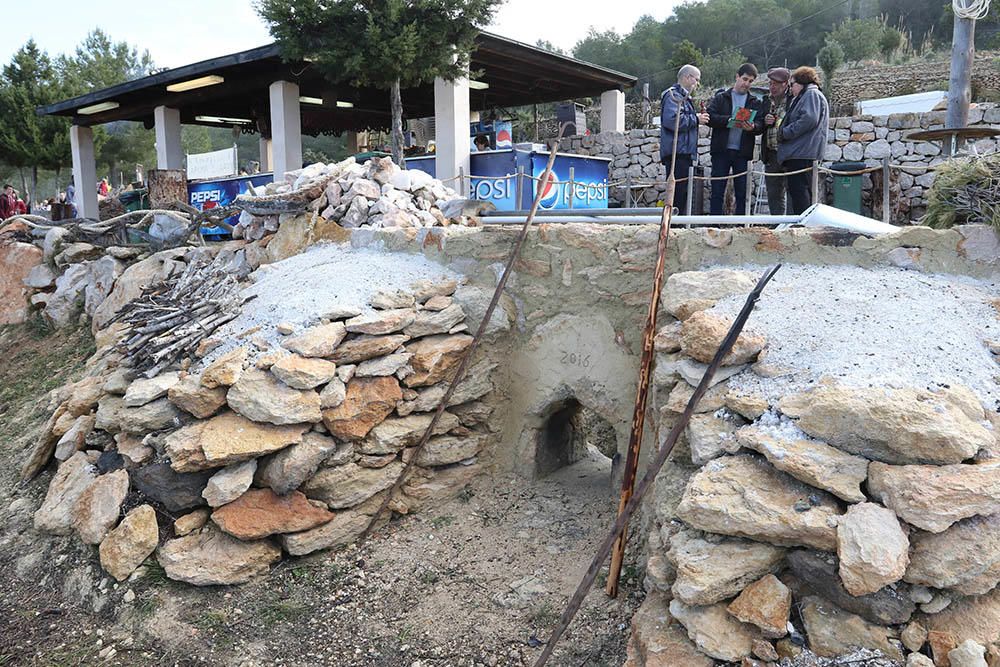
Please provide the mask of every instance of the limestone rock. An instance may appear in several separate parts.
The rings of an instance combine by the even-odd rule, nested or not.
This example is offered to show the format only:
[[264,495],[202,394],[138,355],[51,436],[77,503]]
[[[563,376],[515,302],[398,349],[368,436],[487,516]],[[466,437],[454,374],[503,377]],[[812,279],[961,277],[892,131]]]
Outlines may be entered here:
[[869,595],[853,596],[845,589],[839,577],[837,559],[831,554],[802,550],[794,550],[787,553],[787,561],[793,573],[813,591],[842,609],[861,616],[872,623],[880,625],[894,625],[908,622],[916,608],[914,602],[906,593],[906,585],[889,586]]
[[241,376],[247,355],[247,349],[243,347],[238,347],[221,356],[205,368],[201,376],[201,386],[211,389],[224,386],[228,387],[234,385]]
[[323,549],[345,546],[354,542],[364,532],[381,503],[384,494],[378,494],[367,501],[353,508],[333,513],[333,518],[320,526],[302,532],[279,535],[283,548],[291,555],[296,556],[308,554]]
[[986,645],[995,642],[1000,635],[1000,588],[996,588],[985,595],[967,597],[954,602],[941,612],[923,617],[922,622],[932,631],[950,633],[960,641],[971,639],[981,644]]
[[119,433],[121,430],[121,414],[125,407],[123,397],[109,394],[100,399],[96,413],[95,428],[111,433]]
[[913,653],[908,655],[906,660],[905,667],[935,667],[934,661],[925,655],[917,653]]
[[[471,329],[475,330],[479,327],[485,316],[487,308],[492,299],[494,290],[470,285],[463,285],[454,292],[453,299],[463,310],[466,314],[466,321]],[[517,312],[517,306],[509,295],[503,294],[489,321],[484,333],[485,338],[490,338],[496,335],[510,330],[514,324]]]
[[689,637],[704,654],[720,660],[734,662],[750,655],[752,650],[753,634],[749,627],[741,623],[727,613],[725,605],[721,603],[702,607],[690,607],[675,599],[670,602],[669,607],[670,614],[684,626]]
[[676,318],[686,303],[696,301],[701,302],[703,308],[711,307],[717,300],[733,295],[747,295],[756,284],[756,278],[748,272],[725,269],[719,270],[680,272],[671,274],[666,281],[664,296],[664,308]]
[[234,411],[253,421],[281,425],[319,422],[322,418],[318,392],[296,390],[282,383],[269,373],[256,369],[247,369],[227,392],[227,402]]
[[407,344],[406,349],[413,355],[409,362],[415,372],[402,380],[407,387],[417,387],[430,385],[445,380],[450,380],[465,351],[472,343],[472,337],[464,334],[442,335],[430,336]]
[[183,262],[179,261],[187,252],[187,248],[178,248],[159,252],[127,268],[119,277],[108,297],[102,301],[93,314],[93,329],[95,333],[106,326],[111,318],[127,303],[140,297],[146,287],[164,280],[184,268]]
[[1000,513],[1000,461],[973,465],[946,465],[942,466],[920,465],[893,466],[873,461],[869,468],[869,491],[885,505],[893,510],[901,519],[923,530],[939,534],[957,521],[974,516]]
[[950,651],[948,655],[951,667],[988,667],[985,657],[986,648],[973,640],[966,640]]
[[[681,352],[699,361],[707,364],[711,362],[732,325],[732,320],[704,311],[693,314],[683,322],[681,333]],[[737,365],[753,362],[766,344],[766,340],[763,336],[744,330],[737,339],[732,349],[723,360],[723,365]]]
[[173,523],[175,536],[180,537],[191,533],[202,528],[208,522],[210,515],[210,510],[206,508],[201,508],[177,518]]
[[344,440],[355,441],[364,438],[372,428],[388,416],[403,397],[396,377],[353,378],[347,385],[345,398],[341,404],[333,408],[322,410],[323,423],[333,436]]
[[[725,385],[721,384],[708,389],[699,401],[694,410],[695,414],[715,412],[724,406],[724,401],[727,390]],[[694,388],[684,382],[678,382],[670,392],[664,409],[679,414],[684,411],[694,392]]]
[[204,419],[212,416],[226,404],[227,387],[223,386],[210,389],[203,385],[200,376],[188,375],[170,388],[167,393],[168,399],[176,406],[198,418]]
[[34,515],[34,527],[40,531],[65,536],[71,532],[74,524],[74,509],[78,500],[97,477],[96,453],[81,452],[76,453],[60,465],[50,483],[44,500]]
[[474,464],[467,464],[434,469],[426,469],[418,468],[416,472],[408,477],[402,487],[405,504],[409,511],[419,511],[455,496],[465,487],[481,472],[482,465]]
[[860,617],[849,613],[818,597],[811,596],[804,599],[801,612],[811,650],[819,656],[833,657],[849,653],[857,648],[867,648],[881,651],[888,657],[894,660],[901,661],[903,657],[899,649],[889,641],[886,629],[869,623]]
[[750,393],[744,393],[734,390],[729,390],[726,394],[723,400],[725,407],[751,421],[754,421],[767,412],[770,406],[767,400],[762,396]]
[[654,349],[659,352],[671,353],[681,350],[681,332],[682,322],[675,321],[660,328],[654,339]]
[[779,638],[787,635],[787,624],[791,607],[792,597],[790,590],[772,574],[768,574],[745,588],[739,596],[728,605],[727,611],[742,622],[751,624],[759,628],[766,638]]
[[287,338],[281,342],[281,346],[304,357],[329,357],[338,347],[346,336],[347,332],[343,323],[333,322],[312,327],[297,335]]
[[97,376],[91,376],[67,386],[68,396],[65,404],[68,412],[75,417],[90,413],[98,404],[103,395],[102,380]]
[[344,323],[348,332],[372,335],[385,335],[400,331],[414,322],[417,312],[410,308],[377,311],[357,316],[348,320]]
[[119,430],[136,435],[144,435],[150,432],[175,428],[181,425],[183,414],[176,409],[167,398],[161,398],[138,407],[125,407],[122,399],[121,409],[117,413]]
[[956,523],[944,531],[936,534],[917,531],[911,533],[910,540],[913,546],[909,565],[904,576],[906,581],[942,589],[951,589],[964,595],[977,595],[987,593],[1000,583],[1000,513],[989,516],[968,518]]
[[75,325],[83,308],[85,299],[85,292],[90,273],[88,264],[77,264],[68,267],[62,275],[56,280],[56,288],[49,298],[43,310],[44,317],[56,328],[65,328]]
[[298,491],[293,491],[286,495],[279,496],[270,489],[252,489],[247,491],[236,500],[215,510],[210,517],[225,532],[242,540],[253,540],[276,534],[297,532],[313,528],[332,519],[334,515],[325,508],[312,503],[304,494]]
[[[709,365],[684,357],[676,361],[673,366],[673,370],[691,387],[696,387],[701,383]],[[716,370],[707,386],[712,387],[723,382],[746,369],[747,365],[722,366]]]
[[169,578],[200,586],[241,584],[267,572],[272,564],[281,559],[281,549],[268,540],[246,542],[230,536],[217,529],[206,527],[202,531],[169,541],[157,550],[157,559]]
[[798,426],[808,434],[848,452],[886,463],[901,464],[953,464],[971,458],[981,449],[992,444],[993,434],[982,425],[985,415],[981,407],[970,416],[969,404],[962,392],[957,390],[932,392],[914,389],[849,388],[825,384],[803,393],[787,396],[779,402],[779,408],[783,413],[798,420]]
[[423,279],[414,282],[410,286],[415,298],[418,303],[423,303],[436,296],[447,297],[455,293],[458,286],[457,281],[449,279],[429,280],[431,279]]
[[155,453],[151,446],[144,445],[143,440],[130,434],[120,433],[114,436],[117,452],[126,459],[127,467],[137,466],[145,463],[151,459]]
[[928,642],[934,664],[938,666],[946,667],[950,667],[950,662],[948,658],[948,654],[952,649],[957,647],[958,641],[955,635],[950,632],[934,631],[928,632]]
[[338,377],[333,377],[320,392],[320,405],[322,410],[337,407],[342,404],[346,397],[346,386],[345,381]]
[[271,366],[270,371],[285,384],[295,389],[308,390],[328,382],[335,377],[336,367],[334,363],[321,359],[303,357],[293,354],[281,358]]
[[[836,500],[824,492],[813,489],[778,471],[765,462],[748,455],[722,457],[709,462],[691,478],[677,509],[677,516],[693,527],[711,532],[744,537],[783,546],[803,545],[831,551],[836,545],[836,520],[840,512]],[[808,501],[807,511],[796,511],[796,503]]]
[[392,353],[409,340],[409,336],[401,334],[395,334],[384,336],[360,336],[344,341],[327,357],[340,366],[347,364],[355,364],[370,359]]
[[73,425],[62,436],[56,444],[54,455],[57,460],[65,461],[76,452],[84,449],[86,439],[93,429],[97,418],[93,415],[82,415],[74,420]]
[[266,458],[261,459],[255,480],[258,485],[270,487],[276,494],[283,495],[297,488],[317,471],[320,465],[336,452],[354,448],[350,444],[338,442],[332,438],[315,432],[307,432],[300,443],[292,445]]
[[436,295],[427,300],[422,307],[423,310],[438,311],[443,311],[454,303],[454,300],[448,296]]
[[369,305],[376,309],[384,310],[389,309],[396,309],[413,308],[416,302],[413,294],[407,291],[399,290],[387,291],[383,290],[375,293],[369,300]]
[[[21,469],[21,480],[25,481],[34,478],[49,462],[61,436],[56,431],[56,426],[63,418],[74,419],[67,411],[65,406],[59,406],[52,414],[43,426],[40,434]],[[72,421],[64,434],[71,428]]]
[[209,480],[202,494],[209,506],[214,508],[222,506],[235,500],[245,493],[253,481],[257,466],[256,458],[242,462],[229,465],[215,473]]
[[155,511],[150,505],[144,504],[131,510],[117,527],[107,534],[99,546],[99,554],[102,567],[119,582],[125,580],[155,549],[158,543],[159,534]]
[[413,322],[403,329],[403,333],[413,338],[437,334],[446,334],[455,326],[465,320],[465,314],[460,305],[454,303],[439,311],[429,310],[418,311]]
[[915,621],[909,623],[900,634],[900,638],[904,646],[909,650],[913,652],[919,651],[927,641],[928,632],[926,627]]
[[170,388],[179,382],[178,372],[167,372],[153,378],[138,378],[130,384],[124,395],[124,406],[129,407],[139,407],[167,395]]
[[412,356],[410,353],[396,353],[364,361],[357,365],[355,376],[360,377],[367,377],[388,376],[396,374],[399,370],[406,366]]
[[190,472],[237,463],[274,452],[301,441],[302,435],[309,427],[305,424],[273,426],[252,421],[235,413],[227,411],[206,421],[197,422],[172,433],[166,437],[164,444],[166,453],[171,459],[171,467],[178,472]]
[[674,624],[668,610],[668,599],[660,593],[650,592],[631,619],[631,636],[628,648],[629,665],[648,667],[713,667],[714,661],[699,651],[678,625]]
[[152,463],[132,471],[132,482],[136,489],[149,498],[160,503],[170,512],[176,513],[205,505],[201,494],[212,474],[208,471],[189,473],[177,473],[166,463]]
[[116,524],[120,515],[121,506],[129,490],[129,474],[124,470],[119,470],[98,477],[85,489],[77,501],[73,509],[74,526],[82,541],[87,544],[99,544]]
[[[363,454],[380,455],[396,453],[405,448],[417,444],[431,422],[433,415],[429,413],[397,418],[388,418],[373,428],[366,438],[358,444],[358,451]],[[457,417],[445,411],[434,428],[433,435],[439,435],[447,432],[459,425]]]
[[483,434],[472,434],[465,436],[440,436],[430,438],[426,445],[418,456],[417,464],[423,466],[442,466],[460,462],[475,456],[483,449],[488,437]]
[[[491,379],[491,371],[498,365],[483,358],[469,367],[463,379],[459,382],[448,403],[449,408],[480,398],[494,389]],[[414,412],[426,412],[435,410],[447,390],[447,383],[441,383],[436,385],[417,390],[417,398],[401,402],[396,411],[402,416],[406,416]]]
[[890,510],[874,503],[865,502],[849,506],[845,515],[840,518],[837,529],[837,552],[840,564],[839,573],[846,589],[854,596],[872,593],[902,578],[909,561],[908,553],[909,541],[895,514]]
[[867,499],[859,487],[867,478],[868,461],[862,457],[847,454],[818,440],[806,438],[793,439],[778,437],[757,426],[751,426],[738,430],[737,437],[740,445],[763,454],[774,467],[810,485],[824,489],[849,502],[862,502]]
[[687,441],[691,452],[691,461],[696,465],[701,465],[726,453],[736,453],[740,445],[735,436],[736,430],[739,425],[731,416],[716,416],[717,413],[693,414],[686,430]]
[[402,470],[403,464],[397,461],[382,468],[365,468],[352,463],[339,466],[322,468],[302,486],[302,490],[308,497],[323,501],[332,509],[342,509],[352,507],[359,504],[378,493],[391,487]]
[[670,548],[665,557],[676,567],[676,577],[672,589],[673,596],[688,605],[696,606],[711,604],[734,596],[751,583],[766,574],[778,571],[782,566],[785,550],[768,544],[735,538],[724,538],[717,536],[703,536],[696,532],[685,529],[670,537]]

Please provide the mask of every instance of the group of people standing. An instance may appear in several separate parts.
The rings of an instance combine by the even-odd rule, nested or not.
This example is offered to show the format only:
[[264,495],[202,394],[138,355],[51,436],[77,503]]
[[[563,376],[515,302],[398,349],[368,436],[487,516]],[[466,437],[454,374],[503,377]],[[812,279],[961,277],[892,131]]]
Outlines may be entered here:
[[20,214],[24,214],[28,212],[27,206],[13,186],[9,184],[5,184],[0,195],[0,221],[4,220],[12,216]]
[[[817,71],[810,67],[800,67],[792,71],[780,66],[767,71],[769,94],[760,100],[749,90],[759,74],[754,64],[745,63],[738,69],[733,86],[716,92],[707,105],[696,111],[691,95],[700,82],[701,71],[691,64],[680,67],[677,83],[664,91],[661,101],[660,156],[669,176],[672,163],[676,180],[674,204],[684,211],[687,194],[689,168],[697,162],[698,127],[703,124],[711,128],[711,215],[722,215],[728,176],[745,172],[753,158],[757,137],[761,136],[760,158],[767,173],[782,174],[765,177],[770,214],[803,213],[811,204],[809,169],[813,161],[822,159],[825,151],[830,106],[822,92]],[[733,178],[737,216],[746,213],[746,176]]]

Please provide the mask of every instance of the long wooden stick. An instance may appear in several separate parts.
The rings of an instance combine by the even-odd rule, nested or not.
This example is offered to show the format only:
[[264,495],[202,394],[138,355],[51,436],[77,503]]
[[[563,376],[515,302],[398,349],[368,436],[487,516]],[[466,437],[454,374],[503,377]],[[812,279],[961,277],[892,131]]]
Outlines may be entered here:
[[723,359],[733,347],[762,291],[781,265],[777,264],[762,276],[748,298],[688,402],[687,406],[669,433],[663,445],[622,512],[618,516],[610,531],[603,541],[591,564],[560,618],[543,651],[535,663],[535,667],[543,667],[552,653],[556,644],[571,622],[593,584],[601,567],[611,551],[614,543],[622,532],[629,519],[636,511],[643,497],[649,489],[694,412],[696,406],[711,384],[712,379]]
[[511,252],[503,272],[496,286],[495,291],[470,345],[465,351],[459,366],[437,408],[420,441],[412,451],[409,459],[390,490],[371,519],[364,532],[358,540],[359,544],[364,543],[374,530],[381,516],[403,484],[408,474],[416,464],[420,453],[428,442],[436,426],[457,386],[463,378],[475,351],[487,328],[505,287],[508,278],[519,255],[545,191],[545,186],[553,175],[552,170],[554,162],[562,136],[568,124],[563,124],[552,146],[545,169],[538,183],[536,196]]
[[[633,414],[629,445],[624,472],[618,511],[620,516],[633,493],[636,477],[644,427],[653,359],[657,315],[659,307],[665,269],[666,251],[670,229],[676,181],[674,173],[676,161],[681,106],[688,97],[679,100],[675,120],[670,173],[667,178],[667,187],[659,231],[657,258],[654,273],[652,291],[644,329],[638,383]],[[612,555],[605,593],[611,597],[616,597],[627,539],[627,524],[616,542]]]

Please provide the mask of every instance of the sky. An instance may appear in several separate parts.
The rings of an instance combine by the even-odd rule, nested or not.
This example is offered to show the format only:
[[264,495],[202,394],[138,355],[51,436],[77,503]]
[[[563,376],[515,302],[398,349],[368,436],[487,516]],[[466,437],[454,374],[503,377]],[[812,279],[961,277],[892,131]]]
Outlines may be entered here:
[[[272,41],[266,28],[253,9],[250,0],[174,0],[116,5],[94,2],[88,3],[77,0],[47,0],[43,2],[4,3],[5,38],[0,41],[0,63],[7,63],[15,51],[31,37],[51,55],[71,52],[93,28],[100,27],[116,41],[125,41],[150,52],[156,66],[171,68],[263,45]],[[593,27],[627,33],[642,14],[651,14],[658,20],[664,19],[680,1],[616,0],[613,11],[600,16],[587,8],[600,6],[592,0],[573,1],[505,0],[488,31],[531,44],[542,38],[567,51]]]

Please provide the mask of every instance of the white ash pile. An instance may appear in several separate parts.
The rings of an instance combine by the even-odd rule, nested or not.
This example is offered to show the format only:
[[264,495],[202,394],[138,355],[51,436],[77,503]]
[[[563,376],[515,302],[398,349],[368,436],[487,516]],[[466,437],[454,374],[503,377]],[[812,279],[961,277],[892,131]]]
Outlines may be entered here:
[[359,165],[352,157],[339,163],[324,164],[316,163],[300,170],[287,173],[285,183],[268,184],[263,197],[241,196],[235,203],[245,208],[233,232],[233,238],[260,239],[267,233],[276,231],[282,222],[282,215],[289,215],[304,208],[345,228],[370,227],[400,227],[404,228],[475,224],[475,206],[466,209],[447,202],[466,202],[455,191],[424,172],[417,170],[402,170],[389,158],[376,158]]
[[[996,410],[997,368],[989,350],[998,325],[995,287],[987,283],[885,270],[785,266],[777,275],[699,406],[660,479],[648,545],[647,600],[634,619],[630,653],[632,665],[670,664],[704,666],[736,662],[746,666],[830,664],[994,666],[1000,659],[1000,417]],[[674,274],[667,280],[665,307],[677,320],[658,332],[656,384],[661,438],[672,427],[700,379],[759,273],[727,269]],[[900,326],[909,322],[918,341]]]
[[[98,545],[102,567],[122,582],[153,553],[169,577],[196,585],[239,584],[266,571],[285,554],[300,555],[353,542],[365,528],[409,459],[417,455],[414,470],[389,506],[403,514],[459,492],[479,470],[478,455],[493,437],[488,424],[494,362],[479,358],[456,389],[432,438],[419,454],[413,452],[470,341],[458,281],[439,266],[435,271],[423,258],[392,257],[398,269],[373,277],[365,290],[364,265],[342,261],[347,249],[324,246],[265,268],[254,286],[258,298],[243,303],[245,330],[225,332],[229,350],[221,354],[222,330],[199,344],[196,353],[151,378],[137,376],[118,350],[105,346],[90,360],[88,377],[55,392],[51,415],[23,473],[30,477],[54,458],[58,465],[34,522],[38,529],[57,534],[77,534],[85,543]],[[303,290],[300,283],[266,278],[310,271],[323,280],[327,298],[298,299],[288,291]],[[323,264],[352,272],[353,281],[323,273]],[[132,330],[118,331],[118,340],[132,340]],[[285,298],[284,310],[271,310]]]

